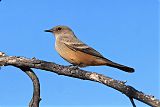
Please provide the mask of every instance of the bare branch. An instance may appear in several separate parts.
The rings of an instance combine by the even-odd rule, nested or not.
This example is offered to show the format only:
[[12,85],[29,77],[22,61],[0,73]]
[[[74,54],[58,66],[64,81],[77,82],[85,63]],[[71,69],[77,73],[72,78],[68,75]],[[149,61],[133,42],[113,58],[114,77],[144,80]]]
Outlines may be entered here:
[[138,100],[151,106],[156,107],[160,106],[160,100],[159,100],[152,96],[144,94],[143,92],[137,90],[131,86],[127,85],[125,85],[125,82],[119,81],[109,77],[93,72],[85,71],[86,70],[77,69],[70,67],[65,66],[56,64],[54,63],[44,61],[33,58],[34,59],[30,59],[22,57],[10,56],[6,56],[8,57],[0,57],[0,66],[7,66],[9,65],[21,67],[26,67],[40,69],[56,73],[56,74],[63,75],[80,79],[93,81],[98,82],[105,85],[115,89],[124,94],[130,98],[133,98]]
[[28,68],[24,67],[18,67],[27,74],[30,78],[32,80],[34,89],[32,98],[29,104],[29,107],[39,107],[39,103],[41,99],[40,98],[40,85],[39,80],[35,73],[29,68],[27,67]]
[[[29,76],[33,83],[33,89],[34,87],[33,94],[32,98],[29,104],[29,107],[39,107],[39,103],[41,99],[40,96],[40,85],[39,80],[35,73],[34,74],[33,70],[28,67],[16,66],[16,65],[14,66],[19,68],[23,71]],[[7,56],[5,53],[1,52],[0,53],[0,58],[8,57]]]
[[136,106],[134,102],[133,98],[130,98],[129,96],[129,98],[131,102],[133,107],[137,107]]

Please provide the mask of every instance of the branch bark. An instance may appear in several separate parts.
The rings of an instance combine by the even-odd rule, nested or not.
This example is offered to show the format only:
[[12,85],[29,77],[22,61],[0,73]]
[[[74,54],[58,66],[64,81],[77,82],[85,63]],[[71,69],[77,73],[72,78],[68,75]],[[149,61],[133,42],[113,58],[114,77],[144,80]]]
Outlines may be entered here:
[[32,71],[33,70],[27,67],[18,67],[27,74],[30,78],[32,80],[34,89],[32,98],[29,104],[29,107],[39,107],[39,103],[41,99],[40,98],[40,85],[38,77],[37,78],[36,74]]
[[117,90],[118,91],[124,94],[131,99],[133,99],[133,98],[153,107],[160,107],[160,100],[157,99],[153,96],[144,94],[143,92],[137,90],[131,86],[125,84],[125,82],[117,80],[114,79],[94,72],[91,72],[72,67],[60,65],[56,64],[52,62],[47,62],[42,60],[34,59],[36,58],[29,59],[24,57],[10,56],[0,56],[0,66],[9,66],[9,65],[18,67],[33,68],[44,70],[48,71],[53,72],[59,75],[63,75],[80,79],[84,80],[88,80],[98,82],[105,85]]

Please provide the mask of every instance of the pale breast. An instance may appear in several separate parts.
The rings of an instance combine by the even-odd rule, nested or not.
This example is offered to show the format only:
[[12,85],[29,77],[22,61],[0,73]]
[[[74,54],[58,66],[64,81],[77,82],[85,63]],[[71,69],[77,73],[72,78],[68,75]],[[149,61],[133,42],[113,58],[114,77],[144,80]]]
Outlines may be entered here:
[[58,41],[57,41],[55,45],[55,48],[62,58],[63,58],[67,61],[73,64],[74,64],[78,63],[76,55],[76,52],[68,48],[65,44]]

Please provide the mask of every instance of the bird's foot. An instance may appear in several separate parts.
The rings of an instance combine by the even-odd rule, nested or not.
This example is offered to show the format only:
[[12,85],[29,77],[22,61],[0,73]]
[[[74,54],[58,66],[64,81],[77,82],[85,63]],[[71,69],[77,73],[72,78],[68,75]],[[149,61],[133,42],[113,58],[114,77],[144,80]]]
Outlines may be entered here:
[[79,69],[79,66],[77,65],[69,65],[68,67],[75,70]]

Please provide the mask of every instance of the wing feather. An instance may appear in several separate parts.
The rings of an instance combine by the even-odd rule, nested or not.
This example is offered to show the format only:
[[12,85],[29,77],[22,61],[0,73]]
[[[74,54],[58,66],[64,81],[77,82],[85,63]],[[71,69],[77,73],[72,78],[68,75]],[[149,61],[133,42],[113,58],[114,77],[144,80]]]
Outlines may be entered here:
[[97,57],[99,57],[105,59],[107,59],[103,57],[99,52],[85,44],[80,42],[75,44],[75,43],[62,42],[66,45],[66,46],[74,51],[79,51],[83,52],[87,54],[93,55]]

